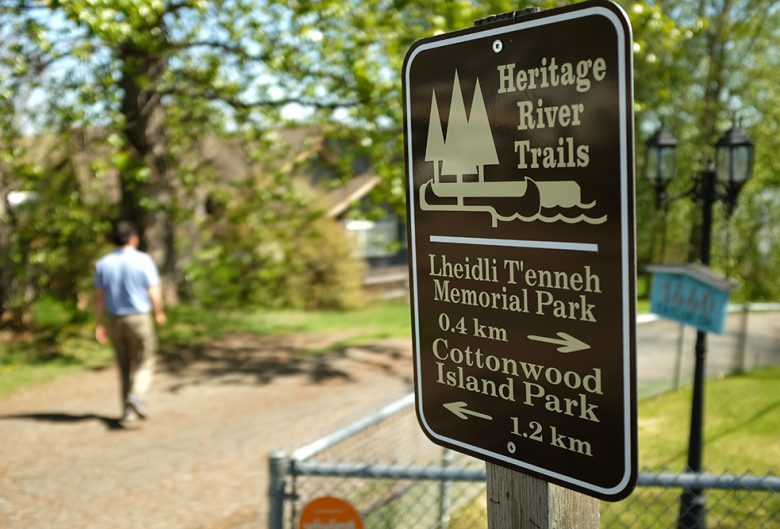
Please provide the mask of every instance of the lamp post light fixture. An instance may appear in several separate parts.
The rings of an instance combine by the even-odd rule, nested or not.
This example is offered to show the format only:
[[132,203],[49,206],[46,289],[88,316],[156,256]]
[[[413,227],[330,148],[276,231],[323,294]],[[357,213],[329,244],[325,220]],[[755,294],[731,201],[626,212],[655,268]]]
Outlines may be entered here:
[[[725,204],[728,217],[732,214],[742,187],[751,175],[753,163],[753,144],[748,135],[738,124],[734,124],[716,143],[716,167],[710,162],[699,175],[696,190],[683,196],[695,195],[702,202],[702,216],[700,256],[701,263],[706,266],[710,265],[713,204],[721,199]],[[699,473],[702,469],[704,399],[704,389],[706,374],[707,332],[697,330],[692,403],[687,464],[687,472]],[[662,128],[647,141],[648,161],[647,176],[653,181],[656,193],[656,207],[664,205],[670,200],[666,195],[666,187],[672,176],[675,156],[676,140]],[[705,497],[702,489],[686,488],[681,495],[681,502],[677,525],[678,529],[705,529]],[[717,182],[722,183],[723,193],[717,189]]]
[[663,125],[646,141],[646,155],[645,176],[653,183],[657,210],[666,202],[666,187],[674,176],[676,169],[676,150],[678,142],[674,136]]
[[731,215],[736,204],[737,197],[742,187],[752,174],[754,145],[744,129],[738,123],[734,123],[730,129],[716,142],[716,177],[725,187],[725,194],[724,198],[727,208],[727,216]]
[[[652,183],[655,194],[655,210],[663,209],[663,226],[661,248],[662,262],[666,247],[666,219],[668,212],[668,202],[666,189],[676,172],[676,151],[678,142],[672,134],[663,124],[646,142],[646,152],[645,177]],[[654,233],[651,242],[650,254],[652,259],[655,254],[656,238]]]

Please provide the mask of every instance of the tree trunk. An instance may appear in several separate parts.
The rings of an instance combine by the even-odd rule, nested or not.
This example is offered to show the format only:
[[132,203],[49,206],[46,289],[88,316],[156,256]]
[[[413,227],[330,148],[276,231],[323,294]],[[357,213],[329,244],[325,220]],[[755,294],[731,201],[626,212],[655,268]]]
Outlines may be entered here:
[[[712,20],[711,28],[707,34],[707,72],[704,97],[704,108],[700,116],[699,127],[700,138],[699,143],[705,152],[709,152],[716,139],[716,133],[717,119],[723,108],[720,98],[725,83],[724,76],[727,57],[726,46],[728,40],[732,0],[724,0],[718,15]],[[689,238],[688,253],[688,263],[700,259],[698,253],[701,243],[701,219],[697,215],[693,221]],[[707,16],[702,5],[700,16]],[[701,163],[706,164],[709,160],[705,158]]]
[[7,214],[6,207],[6,197],[9,190],[5,188],[2,169],[0,171],[0,324],[2,324],[3,318],[6,308],[6,302],[8,295],[10,279],[9,267],[3,262],[8,254],[9,249],[8,244],[10,236],[10,227],[4,218]]
[[160,94],[156,89],[160,84],[167,67],[167,62],[164,56],[153,51],[151,45],[141,48],[133,42],[126,42],[118,48],[119,58],[123,65],[120,85],[122,89],[121,111],[125,119],[123,132],[134,163],[130,166],[144,171],[149,176],[139,178],[139,171],[124,172],[121,176],[121,216],[132,221],[138,228],[141,235],[142,248],[150,254],[160,269],[164,294],[168,303],[177,302],[173,214],[173,176],[170,168],[165,113]]

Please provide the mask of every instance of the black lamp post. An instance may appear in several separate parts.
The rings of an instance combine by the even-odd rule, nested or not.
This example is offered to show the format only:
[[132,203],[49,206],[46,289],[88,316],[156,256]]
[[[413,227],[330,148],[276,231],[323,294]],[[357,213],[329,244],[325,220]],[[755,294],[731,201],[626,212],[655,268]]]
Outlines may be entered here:
[[[719,199],[725,202],[728,216],[733,212],[740,190],[751,174],[753,161],[753,143],[741,127],[735,123],[715,144],[717,165],[714,169],[711,164],[700,173],[697,196],[702,202],[702,230],[700,256],[701,263],[709,266],[711,253],[712,211],[714,202]],[[688,472],[700,473],[702,469],[704,390],[706,374],[707,333],[698,330],[695,347],[695,362],[687,468]],[[702,489],[687,488],[682,492],[677,528],[682,529],[705,529],[705,499]],[[647,174],[653,180],[656,190],[656,206],[668,200],[664,192],[669,179],[663,180],[660,168],[664,153],[656,136],[662,137],[663,128],[647,141],[648,159],[659,164],[654,174]],[[673,150],[676,145],[667,140],[666,148]],[[717,189],[716,182],[722,183],[723,191]]]

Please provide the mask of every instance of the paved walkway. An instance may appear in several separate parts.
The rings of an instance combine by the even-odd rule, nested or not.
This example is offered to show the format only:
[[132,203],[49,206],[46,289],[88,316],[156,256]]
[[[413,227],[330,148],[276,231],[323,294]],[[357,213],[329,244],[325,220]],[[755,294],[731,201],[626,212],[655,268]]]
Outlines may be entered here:
[[[709,378],[719,378],[736,371],[742,366],[746,371],[758,367],[780,364],[780,312],[751,312],[745,321],[742,313],[733,313],[728,317],[724,335],[707,334],[708,351],[706,363]],[[637,325],[637,383],[640,397],[674,388],[678,380],[684,385],[692,383],[696,332],[690,327],[682,327],[674,322],[660,319],[654,322]]]
[[[0,403],[0,529],[242,529],[266,527],[267,452],[278,447],[291,450],[344,426],[411,391],[412,367],[409,339],[387,342],[366,348],[341,350],[321,359],[301,360],[299,352],[337,342],[341,337],[292,336],[288,338],[233,336],[171,356],[156,380],[151,398],[153,417],[138,430],[117,429],[117,379],[114,369],[82,373],[18,393]],[[640,389],[645,393],[674,384],[678,325],[660,321],[638,326],[638,368]],[[751,314],[746,359],[747,367],[780,362],[780,313]],[[714,377],[741,361],[738,333],[741,322],[737,315],[731,317],[725,337],[710,336],[709,372]],[[683,381],[688,384],[693,363],[693,333],[688,330],[683,350]]]

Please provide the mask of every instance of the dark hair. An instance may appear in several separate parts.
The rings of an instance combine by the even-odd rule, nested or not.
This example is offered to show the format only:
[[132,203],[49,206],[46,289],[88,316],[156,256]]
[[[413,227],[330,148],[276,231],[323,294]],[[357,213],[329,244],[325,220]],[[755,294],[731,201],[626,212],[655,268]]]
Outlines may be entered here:
[[118,246],[123,246],[129,243],[131,238],[138,235],[137,230],[133,223],[123,220],[116,224],[112,233],[112,241]]

